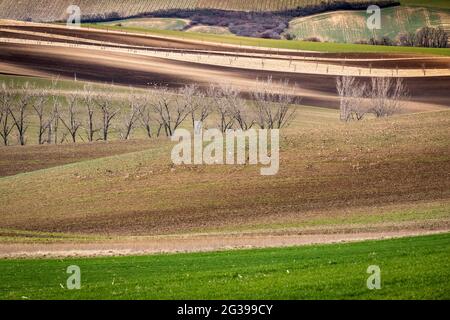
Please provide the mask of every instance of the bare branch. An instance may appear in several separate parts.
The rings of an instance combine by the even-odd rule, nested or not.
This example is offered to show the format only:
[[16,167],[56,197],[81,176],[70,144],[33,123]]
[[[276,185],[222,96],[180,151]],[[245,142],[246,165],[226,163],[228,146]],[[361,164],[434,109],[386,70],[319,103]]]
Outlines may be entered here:
[[28,128],[27,119],[28,115],[28,111],[32,103],[33,97],[31,93],[31,87],[27,81],[21,88],[17,94],[16,102],[15,107],[9,109],[9,112],[14,122],[14,124],[17,130],[20,145],[25,145],[26,141],[25,134]]
[[157,95],[156,100],[153,104],[153,108],[156,113],[161,124],[165,131],[166,136],[171,136],[174,132],[189,115],[190,111],[189,106],[187,102],[183,100],[183,96],[175,94],[171,92],[165,87],[157,91]]
[[59,118],[64,126],[65,126],[71,137],[73,143],[76,143],[76,139],[77,133],[82,124],[80,120],[78,119],[76,109],[77,111],[78,103],[78,97],[75,95],[69,95],[66,99],[67,107],[68,105],[67,112],[67,120],[65,120],[62,116],[60,112],[59,117]]
[[226,86],[216,87],[211,85],[208,90],[208,95],[212,100],[213,105],[215,110],[218,114],[219,118],[218,128],[223,132],[225,132],[233,127],[235,119],[234,120],[232,109],[230,106],[233,97],[236,93],[235,89],[231,85]]
[[258,113],[257,122],[262,129],[280,129],[287,126],[294,117],[296,109],[290,107],[300,101],[296,97],[295,86],[291,86],[287,80],[274,83],[270,77],[265,81],[258,81],[258,90],[252,93],[253,99]]
[[140,111],[143,107],[139,98],[134,93],[130,93],[128,101],[128,109],[124,115],[122,119],[122,125],[120,129],[120,134],[122,139],[128,140],[132,132],[135,127],[135,125],[139,118]]
[[89,142],[94,142],[94,135],[100,130],[95,123],[95,95],[91,85],[85,85],[81,94],[82,96],[82,100],[86,109],[87,114],[86,127],[87,136]]
[[113,92],[112,88],[108,92],[98,95],[95,99],[96,104],[99,106],[102,114],[102,125],[103,141],[107,141],[112,122],[112,121],[117,115],[121,109],[114,108],[113,102],[113,98],[111,92]]
[[403,102],[408,96],[407,88],[402,78],[373,77],[371,82],[371,86],[369,95],[370,101],[370,110],[378,117],[383,117],[390,116],[400,111]]
[[0,136],[2,137],[3,143],[6,147],[9,143],[9,137],[14,127],[14,125],[10,121],[10,111],[12,103],[13,97],[11,90],[14,85],[7,85],[6,83],[2,82],[0,86]]

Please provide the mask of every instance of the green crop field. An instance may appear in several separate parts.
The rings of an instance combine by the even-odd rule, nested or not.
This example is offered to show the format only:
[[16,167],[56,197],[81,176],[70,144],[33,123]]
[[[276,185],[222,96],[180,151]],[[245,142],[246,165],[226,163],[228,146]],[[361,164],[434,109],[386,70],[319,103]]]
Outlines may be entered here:
[[[0,260],[0,271],[2,278],[0,285],[0,299],[325,299],[450,299],[450,234],[437,235],[378,241],[369,241],[356,243],[268,249],[228,251],[208,253],[178,254],[108,258],[68,259]],[[81,271],[81,290],[70,290],[66,289],[67,269],[71,265],[79,266]],[[381,290],[369,290],[366,285],[368,277],[367,268],[372,265],[379,266],[381,271]]]
[[381,18],[381,30],[371,30],[367,28],[366,23],[368,15],[365,11],[342,11],[326,13],[292,20],[289,28],[287,32],[297,39],[306,39],[312,37],[317,37],[322,41],[352,43],[362,40],[368,41],[371,37],[379,38],[383,36],[387,36],[391,39],[396,39],[402,33],[415,32],[424,26],[436,27],[441,26],[448,29],[450,20],[450,10],[444,9],[436,9],[416,7],[395,7],[391,8],[382,9]]
[[181,30],[185,28],[189,24],[189,20],[182,19],[166,18],[138,18],[134,19],[117,20],[112,22],[108,22],[102,23],[102,25],[132,27],[144,28],[149,29],[174,30]]
[[415,6],[419,6],[435,8],[446,8],[450,9],[450,2],[447,0],[402,0],[400,1],[402,5]]

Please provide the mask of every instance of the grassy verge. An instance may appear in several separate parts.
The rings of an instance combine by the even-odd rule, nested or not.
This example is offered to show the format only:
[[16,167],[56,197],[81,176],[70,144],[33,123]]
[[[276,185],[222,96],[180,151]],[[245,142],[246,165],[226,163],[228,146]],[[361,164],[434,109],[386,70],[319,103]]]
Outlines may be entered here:
[[301,41],[278,40],[253,38],[249,37],[242,37],[231,35],[223,35],[176,31],[170,30],[164,30],[150,29],[134,27],[107,26],[100,24],[83,24],[84,27],[113,30],[160,36],[165,36],[185,39],[186,40],[194,40],[228,44],[269,48],[313,51],[337,53],[406,53],[432,55],[437,55],[450,56],[450,49],[430,48],[403,47],[399,46],[378,46],[354,44],[332,43],[324,43]]
[[[369,241],[356,243],[269,249],[229,251],[210,253],[180,254],[131,257],[53,260],[4,260],[0,262],[0,273],[2,277],[0,284],[0,298],[5,299],[231,299],[450,299],[450,285],[448,281],[450,274],[450,234],[377,241]],[[78,290],[65,289],[67,276],[66,269],[69,265],[78,265],[81,269],[82,288]],[[369,265],[378,265],[381,269],[382,289],[373,291],[366,288],[367,275],[366,271]]]

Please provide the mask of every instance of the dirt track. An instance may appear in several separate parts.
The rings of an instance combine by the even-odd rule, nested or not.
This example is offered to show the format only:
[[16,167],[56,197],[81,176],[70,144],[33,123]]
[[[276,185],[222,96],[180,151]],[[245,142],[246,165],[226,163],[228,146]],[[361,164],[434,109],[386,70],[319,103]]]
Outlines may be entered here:
[[408,230],[360,232],[333,234],[277,235],[217,235],[177,236],[164,238],[121,240],[92,243],[66,243],[40,244],[36,243],[30,244],[14,244],[0,243],[0,258],[43,258],[76,257],[120,256],[133,255],[142,255],[162,253],[195,252],[201,252],[236,249],[243,249],[293,246],[317,244],[324,244],[393,238],[444,233],[449,232],[450,229],[441,228],[433,230]]

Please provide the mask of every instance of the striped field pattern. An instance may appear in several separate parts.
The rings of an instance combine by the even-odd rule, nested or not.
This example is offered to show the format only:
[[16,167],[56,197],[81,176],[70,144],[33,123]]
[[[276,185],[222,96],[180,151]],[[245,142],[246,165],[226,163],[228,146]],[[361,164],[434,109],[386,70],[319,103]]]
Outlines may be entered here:
[[[70,5],[74,4],[79,6],[82,11],[82,15],[105,14],[116,12],[122,17],[125,17],[162,10],[179,9],[213,9],[247,11],[279,11],[293,9],[300,7],[324,5],[337,2],[329,0],[228,0],[131,0],[120,1],[112,0],[47,0],[37,1],[25,0],[21,1],[9,0],[0,0],[0,19],[9,19],[43,21],[53,21],[63,19],[66,15],[66,8]],[[372,4],[374,0],[346,0],[347,3],[363,4],[368,3]],[[386,2],[393,2],[391,1],[377,1],[377,3]]]

